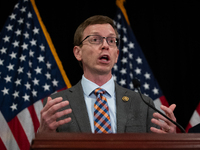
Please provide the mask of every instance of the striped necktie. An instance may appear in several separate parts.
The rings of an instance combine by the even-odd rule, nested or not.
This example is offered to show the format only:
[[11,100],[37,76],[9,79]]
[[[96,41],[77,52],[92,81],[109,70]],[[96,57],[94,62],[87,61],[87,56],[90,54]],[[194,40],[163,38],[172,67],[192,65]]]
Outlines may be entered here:
[[98,88],[94,90],[94,94],[96,95],[97,99],[94,105],[94,132],[97,133],[112,133],[111,126],[109,111],[107,100],[104,96],[104,95],[106,92],[106,91],[100,88]]

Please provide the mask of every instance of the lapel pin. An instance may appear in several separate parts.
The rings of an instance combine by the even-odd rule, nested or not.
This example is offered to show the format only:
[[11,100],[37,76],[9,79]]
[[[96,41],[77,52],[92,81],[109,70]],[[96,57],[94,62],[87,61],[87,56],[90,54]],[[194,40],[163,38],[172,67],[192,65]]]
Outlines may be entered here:
[[126,102],[129,100],[129,97],[125,96],[123,96],[122,99],[125,103]]

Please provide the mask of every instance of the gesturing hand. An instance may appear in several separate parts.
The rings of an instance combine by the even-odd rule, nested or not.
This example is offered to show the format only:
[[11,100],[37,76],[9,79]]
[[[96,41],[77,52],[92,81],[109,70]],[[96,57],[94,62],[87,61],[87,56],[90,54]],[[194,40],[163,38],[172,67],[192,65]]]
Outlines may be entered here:
[[63,99],[64,98],[60,97],[53,99],[50,97],[48,97],[47,102],[44,108],[40,111],[41,117],[40,126],[38,130],[38,133],[43,132],[55,132],[57,127],[66,123],[70,122],[71,120],[71,118],[65,118],[67,119],[57,121],[57,119],[72,112],[72,109],[67,109],[58,112],[59,109],[64,107],[70,104],[69,103],[68,101],[62,101]]

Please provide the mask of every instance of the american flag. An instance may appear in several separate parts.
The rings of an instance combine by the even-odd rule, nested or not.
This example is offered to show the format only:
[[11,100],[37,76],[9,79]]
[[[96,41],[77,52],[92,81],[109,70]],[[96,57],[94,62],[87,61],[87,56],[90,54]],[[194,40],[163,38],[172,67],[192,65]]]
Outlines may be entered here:
[[200,124],[200,102],[197,107],[193,113],[191,118],[186,128],[186,132],[188,132],[189,129],[194,126],[198,124]]
[[36,133],[40,123],[40,112],[43,107],[42,103],[44,98],[53,93],[70,87],[71,85],[63,69],[50,38],[40,17],[34,1],[24,0],[20,0],[15,6],[13,12],[8,18],[0,34],[0,150],[7,149],[30,149],[30,144]]
[[[162,104],[166,106],[169,106],[167,101],[160,88],[154,76],[142,51],[140,46],[137,41],[132,30],[127,22],[130,22],[127,20],[128,18],[126,12],[124,8],[121,3],[118,3],[119,1],[117,3],[117,4],[119,8],[118,8],[116,16],[114,20],[114,22],[117,28],[118,32],[120,36],[120,41],[119,52],[120,50],[118,61],[114,66],[112,71],[115,81],[121,85],[122,86],[126,88],[134,90],[134,85],[133,87],[132,79],[136,78],[140,80],[141,86],[141,92],[146,95],[152,98],[154,101],[155,106],[160,110],[160,105]],[[127,19],[126,20],[124,16],[126,16]],[[122,12],[121,10],[123,10],[123,14]]]

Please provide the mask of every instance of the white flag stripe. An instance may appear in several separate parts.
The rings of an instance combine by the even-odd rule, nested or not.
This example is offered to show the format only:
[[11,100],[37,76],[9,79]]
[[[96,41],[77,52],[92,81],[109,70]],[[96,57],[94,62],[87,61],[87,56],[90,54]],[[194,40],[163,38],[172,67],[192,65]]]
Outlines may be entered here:
[[19,150],[19,147],[9,127],[0,110],[0,121],[1,119],[0,126],[1,124],[0,131],[0,136],[4,144],[7,149],[15,150]]
[[31,144],[32,139],[33,139],[35,134],[34,133],[34,128],[32,119],[30,113],[27,108],[25,109],[18,114],[17,116],[24,130],[30,144]]
[[42,100],[39,100],[33,104],[35,111],[39,121],[40,123],[40,111],[42,110],[43,106]]
[[155,105],[155,107],[163,113],[165,114],[165,113],[160,107],[162,104],[160,99],[158,97],[157,99],[153,101]]
[[199,123],[200,117],[197,111],[195,110],[190,121],[191,126],[194,126],[200,123],[200,121]]

